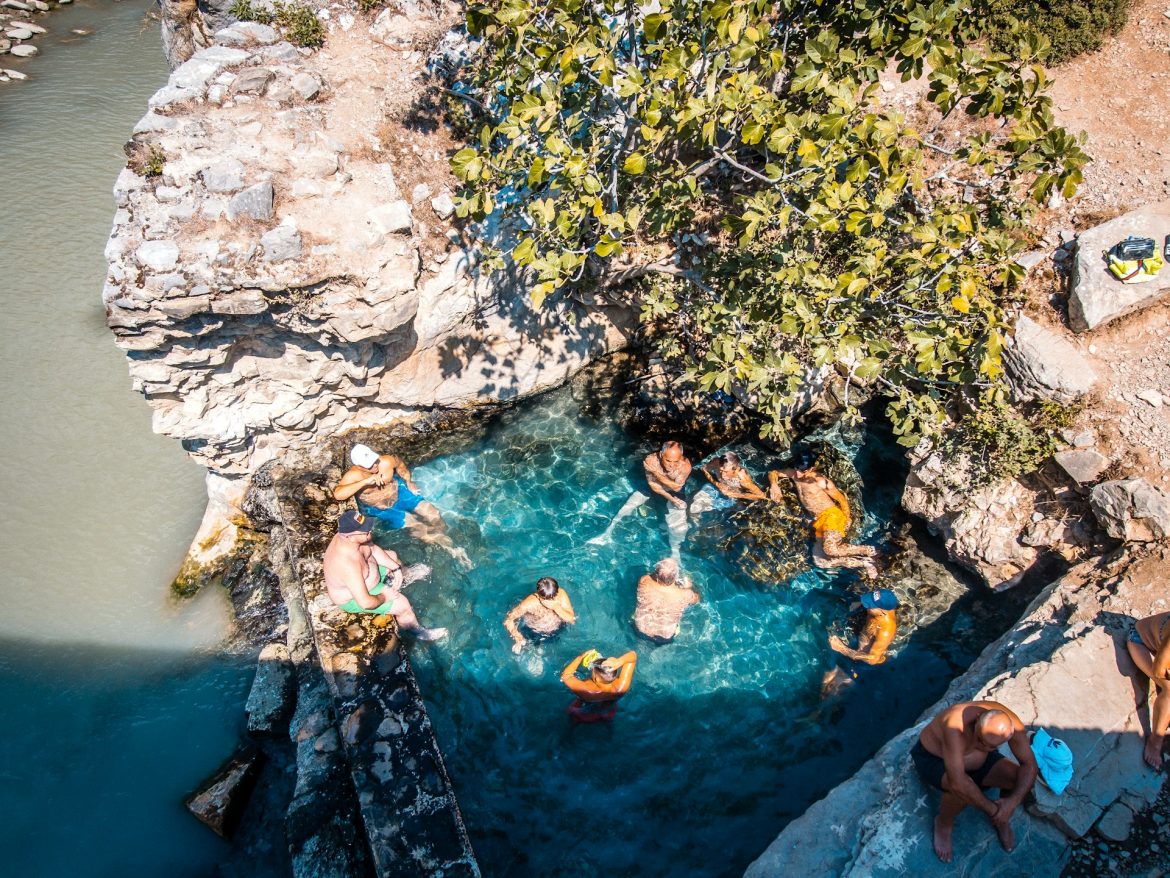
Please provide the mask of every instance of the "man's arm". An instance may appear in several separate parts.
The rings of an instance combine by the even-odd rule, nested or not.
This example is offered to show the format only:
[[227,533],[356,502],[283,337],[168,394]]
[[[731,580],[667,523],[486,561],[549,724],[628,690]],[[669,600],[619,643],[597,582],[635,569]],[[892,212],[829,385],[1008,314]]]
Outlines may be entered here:
[[651,491],[658,494],[677,507],[685,508],[685,502],[680,498],[674,495],[668,487],[669,483],[662,472],[650,461],[655,458],[651,454],[644,463],[644,468],[648,485]]
[[964,761],[965,753],[965,741],[961,725],[961,711],[956,715],[961,726],[957,729],[951,724],[956,721],[950,717],[942,729],[943,745],[943,758],[945,766],[945,775],[950,785],[949,790],[969,804],[977,808],[989,817],[994,817],[999,807],[997,803],[989,799],[971,777],[967,774]]
[[795,473],[792,469],[786,468],[785,469],[771,470],[768,474],[769,489],[767,498],[778,503],[782,498],[782,491],[780,485],[781,478],[794,478]]
[[870,665],[883,664],[886,658],[884,650],[879,654],[856,650],[848,646],[842,638],[837,635],[829,635],[829,645],[835,651],[851,659],[863,662]]
[[828,495],[839,508],[846,514],[847,518],[851,519],[851,513],[848,499],[831,480],[822,477],[824,485],[824,489]]
[[527,612],[527,608],[533,597],[529,595],[513,608],[506,616],[503,623],[513,641],[513,652],[519,653],[525,644],[525,640],[517,625],[518,619]]
[[758,485],[747,471],[743,470],[741,481],[741,489],[746,495],[741,499],[754,500],[763,500],[769,498],[765,491]]
[[586,650],[570,662],[561,673],[561,682],[572,692],[576,695],[597,695],[599,691],[592,681],[582,681],[575,676],[582,660],[591,650]]
[[553,609],[556,614],[565,622],[569,624],[575,624],[576,620],[575,612],[567,593],[563,592],[560,593],[561,601],[554,602]]
[[622,656],[616,659],[615,663],[621,665],[621,670],[617,679],[617,685],[615,691],[619,694],[624,694],[629,690],[637,663],[637,656],[635,652],[631,650]]
[[355,468],[351,468],[343,476],[333,491],[333,496],[339,503],[349,499],[365,488],[372,485],[380,486],[384,483],[379,473],[366,474]]
[[394,455],[383,455],[380,459],[386,462],[394,475],[398,475],[412,492],[418,493],[419,489],[413,480],[410,471],[407,467],[403,459]]
[[383,549],[376,545],[372,545],[372,556],[379,565],[386,567],[390,574],[390,580],[388,587],[392,590],[396,591],[401,589],[404,577],[402,564],[394,552]]
[[1026,733],[1022,726],[1009,738],[1009,748],[1019,764],[1016,784],[1012,791],[1000,799],[1001,805],[999,810],[992,819],[997,825],[1007,821],[1033,786],[1038,775],[1038,766]]

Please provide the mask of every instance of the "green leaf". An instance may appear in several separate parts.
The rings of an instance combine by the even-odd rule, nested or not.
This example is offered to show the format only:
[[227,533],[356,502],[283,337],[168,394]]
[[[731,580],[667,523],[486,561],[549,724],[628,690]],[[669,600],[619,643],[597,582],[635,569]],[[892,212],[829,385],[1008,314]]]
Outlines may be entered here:
[[623,163],[623,169],[627,174],[638,175],[644,172],[646,165],[646,158],[640,153],[636,152],[628,155]]

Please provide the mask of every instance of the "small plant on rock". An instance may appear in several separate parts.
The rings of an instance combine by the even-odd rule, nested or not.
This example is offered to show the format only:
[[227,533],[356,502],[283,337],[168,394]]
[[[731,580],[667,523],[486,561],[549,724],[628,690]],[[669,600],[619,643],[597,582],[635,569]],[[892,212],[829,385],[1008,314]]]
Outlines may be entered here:
[[235,0],[229,12],[241,21],[251,21],[264,24],[277,24],[288,41],[299,47],[319,47],[324,43],[325,27],[313,9],[299,2],[285,3],[278,0],[271,5],[271,9],[253,4],[248,0]]
[[166,158],[164,151],[158,145],[151,145],[144,162],[143,167],[143,175],[147,177],[157,177],[162,175]]
[[385,6],[386,0],[358,0],[359,9],[363,12],[370,12]]

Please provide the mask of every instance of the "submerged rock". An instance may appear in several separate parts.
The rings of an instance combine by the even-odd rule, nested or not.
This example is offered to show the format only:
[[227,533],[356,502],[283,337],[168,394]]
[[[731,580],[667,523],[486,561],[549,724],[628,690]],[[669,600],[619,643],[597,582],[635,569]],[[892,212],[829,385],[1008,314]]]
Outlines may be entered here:
[[293,699],[295,692],[295,673],[287,646],[282,643],[270,643],[263,648],[258,659],[256,675],[245,706],[247,717],[247,728],[250,733],[281,734],[285,731],[294,706]]
[[254,745],[246,744],[234,754],[184,802],[191,813],[220,836],[226,838],[230,837],[236,826],[246,805],[260,763],[261,753]]

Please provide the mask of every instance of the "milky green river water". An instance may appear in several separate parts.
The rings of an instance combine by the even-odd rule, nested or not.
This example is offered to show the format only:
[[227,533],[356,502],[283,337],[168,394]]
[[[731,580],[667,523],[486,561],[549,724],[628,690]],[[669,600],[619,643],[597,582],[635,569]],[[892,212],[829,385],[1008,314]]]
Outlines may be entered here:
[[[110,190],[124,159],[120,148],[167,74],[156,23],[143,25],[148,0],[85,0],[38,19],[51,32],[37,39],[40,56],[24,61],[3,55],[0,66],[26,71],[29,81],[0,85],[0,484],[0,828],[1,874],[17,876],[207,875],[227,847],[183,810],[180,799],[231,751],[239,731],[251,667],[213,656],[226,627],[228,608],[222,594],[210,592],[182,609],[171,604],[167,591],[204,508],[201,472],[172,440],[151,434],[149,407],[131,388],[123,359],[105,325],[100,295],[105,271],[103,250],[114,206]],[[87,38],[70,35],[78,26],[95,29]]]

